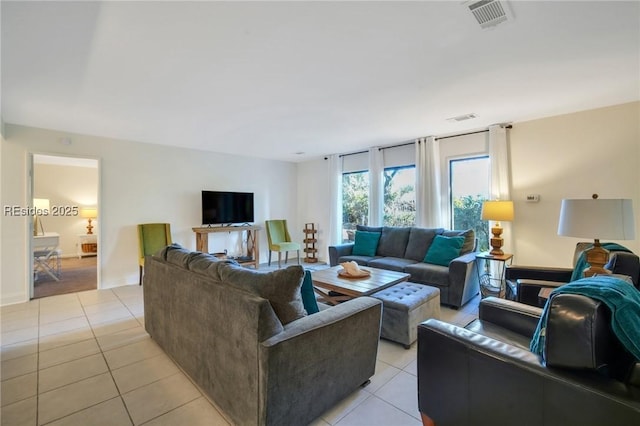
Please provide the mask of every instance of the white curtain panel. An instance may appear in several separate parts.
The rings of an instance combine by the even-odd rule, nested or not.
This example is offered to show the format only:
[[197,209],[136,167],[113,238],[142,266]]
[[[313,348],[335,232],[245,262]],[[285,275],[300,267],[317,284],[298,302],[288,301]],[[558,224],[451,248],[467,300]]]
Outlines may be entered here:
[[425,138],[420,138],[415,141],[416,157],[416,182],[415,186],[416,196],[416,225],[422,227],[443,227],[441,197],[440,185],[439,146],[435,137],[430,136]]
[[384,202],[383,187],[384,187],[383,180],[384,165],[383,152],[379,147],[373,147],[369,149],[369,180],[370,184],[369,193],[369,215],[368,222],[369,226],[382,226],[383,222],[383,206]]
[[339,155],[335,154],[328,157],[328,177],[329,199],[329,232],[327,245],[336,245],[342,243],[342,159]]
[[[501,125],[491,125],[489,128],[489,145],[490,171],[490,198],[493,200],[511,200],[510,187],[511,189],[511,175],[507,135],[507,129]],[[504,242],[503,250],[507,253],[513,253],[513,238],[511,222],[500,222],[504,231],[502,235]],[[516,211],[514,220],[518,220]]]

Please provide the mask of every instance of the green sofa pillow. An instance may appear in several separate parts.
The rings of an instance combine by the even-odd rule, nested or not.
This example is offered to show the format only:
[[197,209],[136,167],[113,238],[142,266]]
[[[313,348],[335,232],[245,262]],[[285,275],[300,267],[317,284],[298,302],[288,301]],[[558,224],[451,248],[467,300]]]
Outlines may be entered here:
[[452,260],[459,256],[460,252],[465,241],[465,237],[463,236],[448,237],[440,235],[436,235],[424,259],[424,262],[444,266],[448,266]]
[[312,280],[311,271],[307,270],[305,272],[301,289],[301,295],[304,307],[308,315],[310,315],[319,312],[319,309],[316,298]]
[[379,232],[375,232],[361,231],[357,230],[355,233],[355,241],[354,246],[352,251],[352,255],[371,256],[375,256],[379,240],[381,235]]

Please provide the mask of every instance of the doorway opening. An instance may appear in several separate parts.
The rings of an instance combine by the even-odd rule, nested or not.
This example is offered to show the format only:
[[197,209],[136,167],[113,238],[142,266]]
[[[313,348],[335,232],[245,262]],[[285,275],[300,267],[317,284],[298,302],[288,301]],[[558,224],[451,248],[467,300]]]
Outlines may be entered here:
[[33,154],[31,181],[32,186],[33,204],[36,208],[31,245],[33,254],[33,272],[31,280],[31,298],[36,298],[96,289],[98,288],[99,242],[98,222],[99,212],[99,161],[95,159],[52,155]]

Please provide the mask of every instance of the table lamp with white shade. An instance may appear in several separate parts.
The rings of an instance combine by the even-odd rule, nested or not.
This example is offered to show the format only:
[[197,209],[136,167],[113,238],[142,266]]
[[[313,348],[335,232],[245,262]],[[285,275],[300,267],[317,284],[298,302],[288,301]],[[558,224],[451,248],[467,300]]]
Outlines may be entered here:
[[610,274],[611,272],[605,269],[604,265],[608,262],[609,252],[599,244],[601,239],[615,240],[630,240],[635,239],[635,229],[632,203],[632,199],[599,199],[596,193],[591,199],[562,199],[558,229],[557,235],[581,238],[594,238],[593,247],[585,251],[586,261],[591,266],[584,271],[584,276],[588,277],[598,274]]

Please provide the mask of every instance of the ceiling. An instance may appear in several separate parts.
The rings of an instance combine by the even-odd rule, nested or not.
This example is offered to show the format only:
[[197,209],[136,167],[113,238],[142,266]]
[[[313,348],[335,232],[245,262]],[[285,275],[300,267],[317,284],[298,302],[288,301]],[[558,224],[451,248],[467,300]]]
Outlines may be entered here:
[[[482,30],[462,1],[404,1],[174,2],[20,2],[2,1],[2,119],[9,123],[99,136],[290,161],[302,161],[326,154],[346,152],[404,142],[422,136],[447,134],[479,128],[495,123],[514,122],[640,100],[640,2],[585,1],[509,2],[512,19],[492,28]],[[452,123],[448,118],[474,112],[478,118]]]

